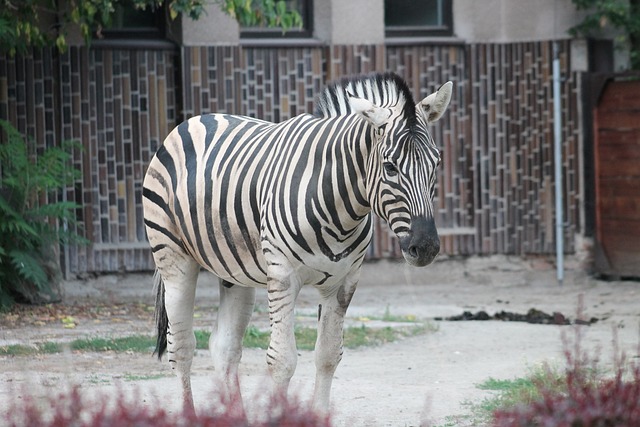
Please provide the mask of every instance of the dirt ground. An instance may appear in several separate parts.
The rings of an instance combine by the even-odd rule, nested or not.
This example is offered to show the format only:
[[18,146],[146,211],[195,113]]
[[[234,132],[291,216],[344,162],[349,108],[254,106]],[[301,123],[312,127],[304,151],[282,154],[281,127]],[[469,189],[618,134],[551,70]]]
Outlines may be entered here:
[[[380,326],[379,319],[386,313],[393,315],[411,315],[434,324],[436,331],[381,346],[346,351],[336,374],[332,390],[333,418],[337,426],[376,426],[469,425],[460,416],[469,412],[468,403],[479,402],[492,392],[479,390],[476,385],[490,378],[509,379],[525,375],[528,370],[544,362],[562,366],[563,334],[573,336],[573,327],[494,321],[439,322],[435,319],[483,309],[490,314],[503,310],[522,313],[534,308],[550,313],[559,312],[572,319],[576,318],[580,295],[583,299],[583,318],[597,317],[599,321],[592,325],[579,327],[584,334],[583,346],[601,350],[603,362],[611,361],[614,330],[618,337],[618,347],[630,357],[640,357],[638,350],[640,322],[640,282],[595,280],[568,259],[565,282],[560,287],[556,280],[554,267],[544,259],[501,257],[441,259],[428,268],[418,269],[399,263],[386,261],[365,264],[361,283],[348,312],[348,325]],[[62,342],[83,337],[125,336],[136,333],[153,334],[152,273],[102,276],[91,280],[66,282],[65,303],[0,317],[0,346],[48,341]],[[176,409],[180,407],[179,386],[166,361],[159,362],[149,354],[66,352],[55,355],[0,357],[0,414],[11,399],[19,398],[26,390],[38,396],[52,395],[68,384],[79,384],[86,393],[114,393],[121,389],[144,404],[157,404]],[[265,386],[267,373],[264,350],[246,348],[241,365],[241,380],[245,402],[251,403]],[[201,274],[197,295],[196,328],[209,328],[214,321],[217,302],[217,285],[209,274]],[[206,408],[213,389],[211,380],[213,367],[206,351],[198,351],[194,361],[193,384],[197,408]],[[313,351],[301,351],[291,390],[303,399],[310,398],[314,376]],[[297,309],[299,322],[312,324],[317,308],[316,290],[304,289],[300,296]],[[266,296],[259,292],[253,323],[260,328],[267,328]]]

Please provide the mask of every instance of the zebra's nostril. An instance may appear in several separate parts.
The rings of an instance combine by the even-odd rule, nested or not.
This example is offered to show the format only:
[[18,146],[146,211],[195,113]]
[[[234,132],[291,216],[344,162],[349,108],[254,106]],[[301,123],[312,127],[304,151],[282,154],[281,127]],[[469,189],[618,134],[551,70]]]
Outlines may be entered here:
[[410,246],[408,250],[410,256],[414,258],[418,258],[418,251],[416,246]]

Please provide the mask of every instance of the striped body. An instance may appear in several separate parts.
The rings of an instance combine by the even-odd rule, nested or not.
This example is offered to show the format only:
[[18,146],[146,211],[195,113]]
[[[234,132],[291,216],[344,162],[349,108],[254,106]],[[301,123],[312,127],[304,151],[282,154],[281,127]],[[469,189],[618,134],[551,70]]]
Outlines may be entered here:
[[214,114],[194,117],[177,126],[168,136],[150,163],[143,185],[143,203],[146,229],[156,265],[158,343],[156,350],[160,358],[166,349],[171,364],[182,381],[184,405],[193,410],[190,375],[195,339],[193,335],[193,314],[197,274],[203,267],[220,278],[220,306],[210,345],[215,368],[224,390],[232,395],[239,392],[237,369],[242,354],[242,339],[255,303],[255,288],[267,288],[271,335],[266,357],[275,388],[286,389],[298,361],[294,332],[294,305],[302,285],[316,286],[320,293],[314,402],[319,409],[328,409],[332,377],[342,356],[342,331],[345,315],[359,279],[360,268],[372,236],[372,211],[385,220],[398,238],[406,262],[419,267],[431,263],[439,251],[439,240],[434,222],[432,202],[440,154],[426,127],[444,113],[451,95],[451,82],[416,105],[404,81],[394,74],[379,74],[329,85],[318,98],[315,115],[304,114],[278,124],[241,116]]
[[309,115],[298,116],[280,124],[273,124],[245,117],[215,114],[195,117],[181,124],[170,134],[151,163],[144,184],[146,226],[158,233],[149,232],[153,252],[161,254],[167,245],[180,246],[202,266],[222,279],[237,285],[265,287],[267,282],[267,257],[274,253],[284,255],[298,271],[304,270],[311,283],[333,283],[342,278],[363,255],[370,241],[371,224],[362,175],[365,166],[360,143],[367,144],[366,139],[349,145],[344,143],[346,133],[360,130],[365,125],[355,117],[319,119]]

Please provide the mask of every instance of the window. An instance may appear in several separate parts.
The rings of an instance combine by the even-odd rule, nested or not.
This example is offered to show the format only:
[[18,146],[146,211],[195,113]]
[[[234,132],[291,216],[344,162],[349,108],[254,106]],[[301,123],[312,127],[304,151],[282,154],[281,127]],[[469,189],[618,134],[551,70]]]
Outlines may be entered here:
[[125,1],[114,5],[114,9],[111,25],[103,30],[102,33],[106,39],[161,39],[165,37],[165,33],[166,21],[164,8],[160,7],[156,8],[147,8],[144,10],[136,9],[132,1]]
[[284,32],[279,28],[270,28],[258,26],[242,26],[240,34],[241,38],[302,38],[308,38],[312,36],[312,11],[313,5],[312,0],[284,0],[288,10],[294,10],[298,12],[302,19],[302,28],[294,27]]
[[407,37],[430,36],[449,36],[453,34],[452,27],[452,0],[385,0],[385,33],[387,37]]

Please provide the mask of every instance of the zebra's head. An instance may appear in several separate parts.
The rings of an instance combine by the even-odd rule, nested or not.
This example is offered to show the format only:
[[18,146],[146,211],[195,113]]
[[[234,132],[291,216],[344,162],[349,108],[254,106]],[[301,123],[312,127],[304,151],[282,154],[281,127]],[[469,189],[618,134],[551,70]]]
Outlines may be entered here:
[[366,188],[368,201],[373,211],[387,222],[399,239],[404,258],[410,265],[423,266],[430,264],[439,252],[440,242],[434,219],[433,201],[435,190],[437,168],[441,159],[441,154],[429,132],[428,125],[435,122],[443,115],[450,101],[453,83],[447,82],[435,92],[416,104],[405,82],[395,74],[387,73],[359,79],[346,80],[335,87],[343,87],[345,97],[334,96],[331,102],[337,109],[344,108],[346,112],[360,116],[367,130],[370,146],[366,167]]

